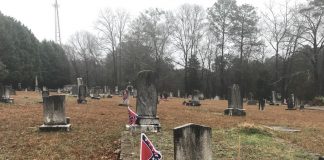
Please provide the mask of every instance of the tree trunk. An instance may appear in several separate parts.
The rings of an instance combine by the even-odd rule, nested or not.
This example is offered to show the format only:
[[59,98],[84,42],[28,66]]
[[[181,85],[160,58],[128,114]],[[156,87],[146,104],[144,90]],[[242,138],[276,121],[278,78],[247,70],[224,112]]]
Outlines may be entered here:
[[220,95],[223,99],[225,96],[225,90],[226,86],[225,88],[224,73],[224,47],[225,43],[224,45],[225,41],[225,31],[223,28],[222,37],[221,51],[221,55],[220,70],[220,78],[221,88]]

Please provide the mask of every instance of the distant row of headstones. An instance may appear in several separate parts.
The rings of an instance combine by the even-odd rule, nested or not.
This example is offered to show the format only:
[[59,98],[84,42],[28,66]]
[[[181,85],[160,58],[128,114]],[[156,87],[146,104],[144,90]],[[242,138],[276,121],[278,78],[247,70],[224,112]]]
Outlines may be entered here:
[[[153,71],[146,70],[138,73],[136,81],[137,90],[136,109],[136,113],[138,116],[134,125],[128,125],[127,128],[129,131],[148,132],[159,132],[161,129],[161,125],[157,113],[158,96],[156,87],[157,77]],[[194,124],[188,124],[174,128],[173,132],[174,144],[174,159],[178,160],[195,159],[205,159],[207,160],[212,159],[211,142],[212,135],[211,128]],[[43,112],[44,124],[38,128],[42,131],[48,131],[61,130],[70,131],[71,126],[70,122],[70,118],[65,115],[65,95],[50,95],[47,89],[43,87],[42,97],[43,95]],[[229,89],[228,107],[224,112],[225,115],[230,115],[245,116],[246,114],[243,108],[243,101],[240,94],[239,85],[235,84]],[[86,88],[81,79],[77,79],[78,93],[78,103],[87,103],[85,98],[87,95]],[[199,104],[199,99],[198,94],[194,94],[191,100],[184,103],[192,103],[188,105],[193,105],[198,102]],[[96,97],[96,93],[93,93],[93,97]]]

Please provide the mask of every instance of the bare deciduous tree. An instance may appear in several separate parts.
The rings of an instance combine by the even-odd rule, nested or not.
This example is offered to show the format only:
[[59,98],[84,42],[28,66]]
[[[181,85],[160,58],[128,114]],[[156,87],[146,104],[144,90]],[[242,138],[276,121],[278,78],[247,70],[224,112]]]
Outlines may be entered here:
[[92,60],[94,60],[98,62],[101,57],[99,50],[99,45],[97,37],[90,33],[85,31],[81,31],[83,32],[78,32],[71,36],[70,40],[69,42],[74,51],[81,60],[84,61],[85,66],[84,66],[86,77],[86,83],[89,83],[89,62]]
[[188,95],[188,82],[187,78],[188,72],[188,61],[190,57],[194,54],[196,54],[199,49],[200,42],[202,38],[204,30],[206,15],[205,17],[205,12],[203,8],[201,6],[195,5],[184,4],[176,11],[175,16],[175,22],[173,23],[174,31],[173,38],[175,47],[182,53],[184,64],[184,71],[185,77],[184,81],[185,85],[185,91]]
[[[113,70],[114,84],[115,86],[120,85],[121,73],[121,60],[122,42],[123,42],[127,26],[129,19],[129,13],[124,10],[119,9],[119,10],[114,11],[111,9],[107,8],[106,10],[100,12],[100,14],[96,24],[96,28],[99,32],[99,33],[101,44],[102,49],[107,53],[105,54],[109,54],[111,53],[113,57]],[[118,52],[117,48],[119,48]]]

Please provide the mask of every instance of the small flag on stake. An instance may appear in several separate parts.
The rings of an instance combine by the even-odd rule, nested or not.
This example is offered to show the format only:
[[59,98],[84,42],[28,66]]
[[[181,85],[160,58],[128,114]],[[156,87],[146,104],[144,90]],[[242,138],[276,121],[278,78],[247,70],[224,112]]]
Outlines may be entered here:
[[144,133],[141,133],[141,147],[140,156],[140,160],[160,160],[162,159],[162,155],[159,151],[158,152],[155,148],[152,143],[147,137]]
[[128,107],[129,119],[129,125],[134,125],[135,124],[138,117],[138,115]]

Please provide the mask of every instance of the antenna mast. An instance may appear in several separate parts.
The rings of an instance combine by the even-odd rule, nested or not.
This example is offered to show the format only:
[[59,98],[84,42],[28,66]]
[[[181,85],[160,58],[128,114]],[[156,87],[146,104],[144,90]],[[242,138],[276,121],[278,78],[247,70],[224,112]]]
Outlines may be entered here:
[[58,0],[55,0],[54,9],[55,7],[55,42],[60,44],[61,46],[61,39],[60,26],[59,17],[58,6],[59,8],[57,1]]

